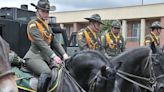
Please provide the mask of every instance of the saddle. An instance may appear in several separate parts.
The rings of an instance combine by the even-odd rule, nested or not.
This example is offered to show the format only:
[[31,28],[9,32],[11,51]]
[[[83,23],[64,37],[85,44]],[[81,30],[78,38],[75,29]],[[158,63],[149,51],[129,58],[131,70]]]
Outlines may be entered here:
[[52,91],[56,89],[60,80],[60,77],[62,73],[61,74],[61,69],[57,71],[54,71],[57,69],[52,69],[52,73],[51,75],[49,74],[43,73],[39,76],[41,77],[31,74],[33,73],[28,71],[30,70],[24,69],[23,70],[15,66],[12,66],[12,71],[15,72],[16,76],[17,87],[22,90],[30,92],[49,92],[47,89],[51,90],[50,92]]
[[25,62],[25,60],[24,60],[18,56],[15,52],[11,51],[9,54],[9,59],[12,69],[13,72],[15,72],[17,79],[16,78],[17,86],[19,89],[31,92],[36,92],[36,89],[39,92],[45,92],[49,91],[45,89],[48,89],[53,88],[53,89],[57,86],[57,82],[55,81],[59,81],[59,75],[62,75],[58,73],[60,72],[56,70],[58,69],[52,68],[52,72],[50,76],[50,74],[42,73],[40,76],[34,75],[34,73],[26,68],[24,64]]

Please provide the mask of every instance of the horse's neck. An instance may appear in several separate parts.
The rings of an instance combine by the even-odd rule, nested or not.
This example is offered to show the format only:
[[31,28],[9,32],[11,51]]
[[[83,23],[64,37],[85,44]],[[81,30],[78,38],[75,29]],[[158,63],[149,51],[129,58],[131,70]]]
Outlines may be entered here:
[[129,53],[129,57],[124,57],[121,59],[120,60],[121,63],[122,61],[121,70],[124,70],[126,73],[126,71],[130,73],[136,73],[140,72],[140,67],[147,62],[147,58],[149,54],[147,50],[145,52],[143,51],[136,51],[135,53],[135,50],[133,55],[132,51],[130,55]]

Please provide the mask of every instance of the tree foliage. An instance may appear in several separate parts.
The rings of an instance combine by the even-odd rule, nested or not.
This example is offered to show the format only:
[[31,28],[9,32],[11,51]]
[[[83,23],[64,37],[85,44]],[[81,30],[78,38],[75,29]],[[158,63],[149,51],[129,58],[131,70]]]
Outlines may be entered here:
[[103,32],[104,32],[110,29],[111,27],[111,22],[113,21],[108,20],[104,20],[102,21],[104,25],[101,25],[100,29],[102,33]]

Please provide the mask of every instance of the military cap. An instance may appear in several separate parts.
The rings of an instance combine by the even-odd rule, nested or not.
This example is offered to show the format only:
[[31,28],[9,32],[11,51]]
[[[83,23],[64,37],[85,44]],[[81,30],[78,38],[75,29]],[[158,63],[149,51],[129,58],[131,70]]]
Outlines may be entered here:
[[[50,9],[50,4],[48,0],[39,0],[37,4],[38,5],[36,5],[32,3],[30,4],[33,6],[37,9],[45,10],[48,11],[52,11],[56,9],[51,10],[53,9]],[[53,6],[53,8],[54,8],[54,7]]]
[[94,14],[92,15],[90,16],[92,17],[84,18],[85,19],[90,21],[94,21],[97,22],[101,24],[103,24],[101,20],[101,18],[99,14]]
[[160,22],[159,21],[155,21],[155,23],[154,21],[150,27],[151,28],[157,28],[164,29],[160,24]]
[[119,20],[116,20],[112,21],[112,22],[111,26],[117,28],[121,28],[121,22]]

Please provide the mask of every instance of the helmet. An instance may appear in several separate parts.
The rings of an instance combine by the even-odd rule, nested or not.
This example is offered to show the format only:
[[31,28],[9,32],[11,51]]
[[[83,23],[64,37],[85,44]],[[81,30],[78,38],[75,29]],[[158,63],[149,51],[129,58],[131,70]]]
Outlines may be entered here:
[[119,20],[116,20],[112,21],[112,22],[111,26],[117,28],[121,28],[121,22]]
[[48,0],[39,0],[37,4],[38,5],[36,5],[32,3],[30,4],[33,6],[37,9],[46,10],[46,11],[50,11],[50,5]]
[[101,18],[99,14],[94,14],[92,15],[90,16],[92,17],[84,18],[85,19],[90,21],[94,21],[97,22],[101,24],[103,24],[101,20]]
[[153,22],[150,28],[158,28],[163,29],[163,27],[161,26],[159,21],[154,21],[156,22]]

